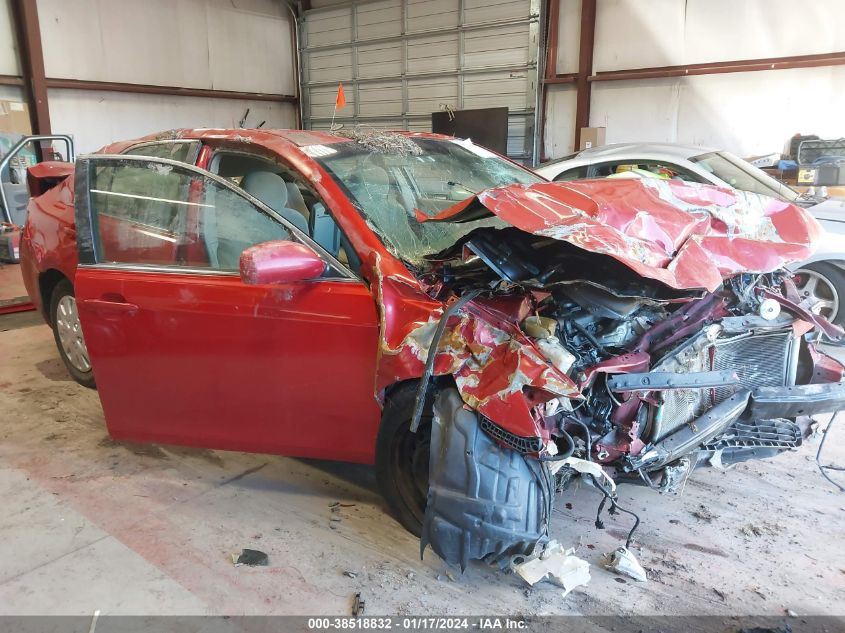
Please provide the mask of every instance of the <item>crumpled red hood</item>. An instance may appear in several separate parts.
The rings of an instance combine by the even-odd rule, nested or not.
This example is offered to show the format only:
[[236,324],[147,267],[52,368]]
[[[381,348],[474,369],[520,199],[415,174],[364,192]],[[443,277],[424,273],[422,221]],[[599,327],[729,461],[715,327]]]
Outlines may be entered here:
[[645,277],[658,280],[676,289],[716,289],[725,277],[744,272],[769,272],[790,263],[808,258],[814,251],[814,243],[824,230],[811,215],[795,205],[753,193],[701,184],[653,179],[604,179],[562,183],[516,184],[486,190],[431,217],[417,212],[419,221],[468,221],[487,215],[485,209],[517,228],[536,235],[562,240],[586,250],[611,256]]

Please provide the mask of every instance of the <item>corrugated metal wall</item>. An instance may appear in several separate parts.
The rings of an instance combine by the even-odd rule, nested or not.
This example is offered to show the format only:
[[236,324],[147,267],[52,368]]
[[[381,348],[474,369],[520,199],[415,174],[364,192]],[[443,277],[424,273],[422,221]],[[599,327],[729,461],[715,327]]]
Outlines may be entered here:
[[464,109],[505,106],[509,108],[508,154],[515,159],[530,161],[534,150],[534,139],[539,39],[539,0],[377,0],[316,9],[306,12],[302,22],[301,40],[303,120],[306,128],[330,129],[338,82],[343,82],[348,105],[337,113],[335,121],[345,125],[364,124],[379,128],[429,131],[431,113],[445,108]]

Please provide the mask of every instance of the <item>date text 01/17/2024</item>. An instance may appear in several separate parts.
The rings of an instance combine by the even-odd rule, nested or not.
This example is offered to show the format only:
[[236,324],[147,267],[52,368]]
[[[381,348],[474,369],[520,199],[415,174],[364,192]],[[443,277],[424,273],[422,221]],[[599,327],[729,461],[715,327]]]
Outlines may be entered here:
[[351,617],[331,618],[321,617],[308,619],[307,626],[309,630],[375,630],[424,631],[472,630],[481,631],[509,630],[520,631],[527,630],[528,624],[524,619],[492,616],[488,617],[480,616],[472,618],[462,617],[421,617]]

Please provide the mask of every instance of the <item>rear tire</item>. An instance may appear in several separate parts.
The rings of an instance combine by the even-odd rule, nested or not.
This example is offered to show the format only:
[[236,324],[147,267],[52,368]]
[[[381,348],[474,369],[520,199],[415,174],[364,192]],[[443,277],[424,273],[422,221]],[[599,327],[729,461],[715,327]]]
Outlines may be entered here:
[[820,314],[836,325],[845,326],[845,272],[830,262],[823,261],[810,264],[795,272],[799,279],[797,283],[802,299],[806,298],[818,302],[822,302],[825,307],[819,311],[812,311]]
[[68,372],[75,381],[88,388],[95,388],[95,382],[77,313],[75,296],[72,284],[66,279],[58,283],[52,292],[50,304],[50,322],[53,328],[54,338],[60,356]]
[[419,383],[411,382],[399,386],[388,397],[384,408],[376,446],[376,477],[382,493],[391,511],[403,526],[417,537],[421,534],[428,492],[429,451],[432,419],[432,398],[427,402],[417,432],[411,433],[410,424]]

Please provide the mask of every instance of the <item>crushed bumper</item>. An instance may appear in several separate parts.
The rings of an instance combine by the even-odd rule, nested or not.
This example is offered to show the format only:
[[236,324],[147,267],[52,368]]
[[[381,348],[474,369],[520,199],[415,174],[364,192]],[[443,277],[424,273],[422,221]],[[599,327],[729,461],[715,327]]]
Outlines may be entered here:
[[788,387],[759,387],[752,393],[748,410],[748,417],[753,419],[792,418],[834,412],[845,408],[845,382],[835,383],[803,385]]
[[835,412],[845,408],[845,382],[785,387],[760,387],[752,391],[743,390],[714,407],[702,416],[689,424],[684,425],[660,441],[645,447],[639,455],[630,457],[626,466],[629,471],[643,469],[653,471],[673,462],[698,447],[702,447],[722,434],[739,421],[782,420]]

